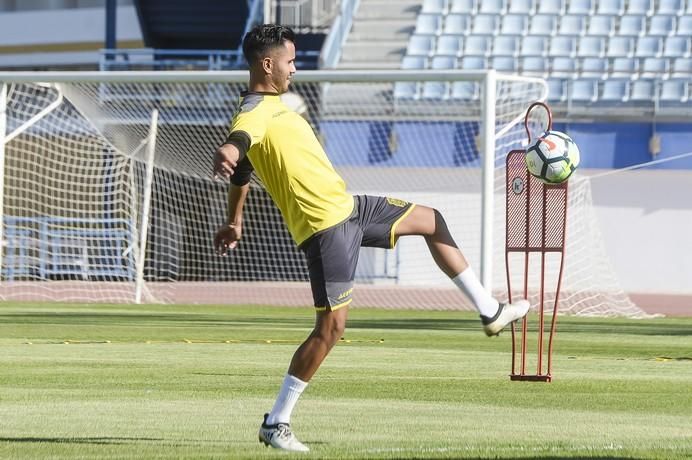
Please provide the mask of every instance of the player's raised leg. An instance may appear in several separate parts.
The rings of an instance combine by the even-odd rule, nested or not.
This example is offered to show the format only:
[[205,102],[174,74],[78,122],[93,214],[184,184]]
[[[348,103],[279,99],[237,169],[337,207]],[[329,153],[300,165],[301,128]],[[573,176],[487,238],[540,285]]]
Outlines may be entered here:
[[424,237],[433,258],[440,269],[448,276],[471,301],[479,313],[486,333],[489,336],[497,334],[509,324],[527,314],[529,307],[528,301],[520,300],[511,304],[501,304],[484,289],[465,257],[454,241],[440,212],[435,209],[418,205],[393,229],[396,238],[407,235],[420,235]]

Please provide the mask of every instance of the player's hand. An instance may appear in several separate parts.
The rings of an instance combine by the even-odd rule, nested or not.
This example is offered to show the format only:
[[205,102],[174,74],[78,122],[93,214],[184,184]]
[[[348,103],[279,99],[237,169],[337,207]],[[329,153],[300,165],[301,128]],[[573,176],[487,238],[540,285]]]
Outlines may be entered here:
[[228,251],[234,249],[237,245],[241,237],[242,227],[240,224],[225,224],[217,230],[214,240],[214,246],[217,254],[223,256],[227,255]]
[[217,149],[214,157],[213,176],[215,179],[224,178],[230,178],[234,173],[236,167],[239,154],[238,150],[233,144],[224,144]]

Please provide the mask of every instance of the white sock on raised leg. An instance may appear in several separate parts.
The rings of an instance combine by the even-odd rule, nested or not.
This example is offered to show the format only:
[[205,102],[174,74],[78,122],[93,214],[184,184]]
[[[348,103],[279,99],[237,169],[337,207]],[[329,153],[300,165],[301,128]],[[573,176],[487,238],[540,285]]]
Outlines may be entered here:
[[471,267],[467,267],[464,271],[451,279],[456,285],[471,301],[479,313],[484,316],[491,318],[497,313],[499,305],[498,301],[487,292],[478,279]]

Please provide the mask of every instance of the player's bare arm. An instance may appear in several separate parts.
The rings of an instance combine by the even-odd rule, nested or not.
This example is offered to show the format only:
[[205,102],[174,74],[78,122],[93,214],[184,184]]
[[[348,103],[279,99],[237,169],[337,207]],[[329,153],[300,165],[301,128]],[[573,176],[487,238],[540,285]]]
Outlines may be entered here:
[[229,178],[233,175],[238,162],[240,158],[240,152],[237,146],[230,143],[225,143],[215,151],[213,173],[215,178]]
[[228,213],[226,223],[217,230],[214,240],[214,247],[219,255],[225,255],[229,249],[234,249],[237,245],[242,236],[242,217],[243,209],[249,189],[249,183],[242,185],[231,184],[228,199]]

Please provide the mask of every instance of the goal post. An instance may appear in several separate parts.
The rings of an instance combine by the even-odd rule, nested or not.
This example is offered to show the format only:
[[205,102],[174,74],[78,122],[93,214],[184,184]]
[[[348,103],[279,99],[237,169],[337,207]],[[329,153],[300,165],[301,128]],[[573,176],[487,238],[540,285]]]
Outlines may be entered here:
[[[146,288],[145,301],[287,305],[312,305],[303,253],[295,247],[276,208],[257,180],[253,180],[246,210],[243,239],[229,257],[216,257],[211,242],[215,229],[224,221],[227,185],[211,180],[211,164],[214,150],[225,137],[241,91],[247,87],[247,72],[88,72],[0,73],[0,84],[7,86],[7,134],[20,125],[26,128],[3,144],[5,152],[1,299],[134,302]],[[321,70],[298,72],[291,87],[292,98],[285,101],[310,122],[331,161],[353,194],[379,194],[403,199],[440,209],[455,239],[489,290],[505,299],[503,276],[504,160],[507,151],[522,147],[524,114],[531,102],[546,99],[548,87],[542,79],[505,75],[491,71],[430,70],[420,71],[359,71]],[[402,238],[393,252],[363,247],[356,276],[355,305],[396,308],[471,309],[470,305],[433,263],[423,239]],[[588,266],[565,289],[578,294],[570,311],[636,315],[638,311],[619,287],[603,253],[574,262]],[[149,200],[146,205],[147,167],[144,143],[149,138],[153,111],[159,113]],[[572,215],[593,219],[587,181],[581,181]],[[612,282],[602,288],[592,280],[599,276]],[[138,241],[144,227],[147,241]]]

